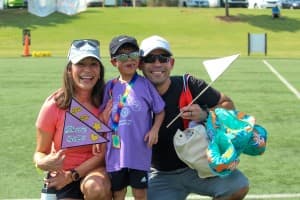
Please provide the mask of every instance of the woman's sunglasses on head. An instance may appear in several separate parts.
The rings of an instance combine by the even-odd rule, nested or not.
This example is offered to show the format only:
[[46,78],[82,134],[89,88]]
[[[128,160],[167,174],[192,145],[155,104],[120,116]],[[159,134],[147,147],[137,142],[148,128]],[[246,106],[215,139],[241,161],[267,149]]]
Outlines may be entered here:
[[77,48],[80,48],[86,44],[88,44],[93,47],[96,48],[98,48],[100,43],[99,42],[98,40],[90,39],[81,39],[79,40],[74,40],[72,43],[73,46]]

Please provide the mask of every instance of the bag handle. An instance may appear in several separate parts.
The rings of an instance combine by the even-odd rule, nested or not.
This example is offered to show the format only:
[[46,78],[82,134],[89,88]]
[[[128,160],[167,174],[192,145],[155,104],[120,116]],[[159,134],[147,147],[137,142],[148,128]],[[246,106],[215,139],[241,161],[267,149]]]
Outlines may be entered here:
[[188,88],[188,80],[190,76],[190,74],[184,74],[183,77],[183,89],[185,93]]
[[[185,74],[182,76],[183,80],[183,87],[182,91],[180,95],[179,103],[179,107],[181,108],[189,104],[193,99],[191,92],[188,85],[188,80],[190,76],[189,74]],[[185,129],[189,127],[188,126],[190,120],[186,119],[182,119],[183,121],[184,127]]]

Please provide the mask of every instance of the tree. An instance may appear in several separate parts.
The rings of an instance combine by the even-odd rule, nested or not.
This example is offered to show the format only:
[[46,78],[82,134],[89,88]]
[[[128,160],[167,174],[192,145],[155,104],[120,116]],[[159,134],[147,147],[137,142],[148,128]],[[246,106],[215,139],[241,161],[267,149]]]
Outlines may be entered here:
[[229,17],[229,5],[228,0],[225,0],[225,16],[228,17]]

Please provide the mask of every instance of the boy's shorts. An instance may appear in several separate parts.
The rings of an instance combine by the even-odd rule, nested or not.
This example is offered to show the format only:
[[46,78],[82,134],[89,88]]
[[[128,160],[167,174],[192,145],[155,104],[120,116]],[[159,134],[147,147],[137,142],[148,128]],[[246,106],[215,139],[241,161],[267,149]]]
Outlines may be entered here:
[[57,199],[63,199],[67,198],[78,199],[83,199],[83,195],[80,188],[81,179],[77,181],[74,181],[64,187],[56,192]]
[[108,173],[110,177],[111,181],[112,191],[118,191],[128,186],[130,186],[133,188],[139,189],[143,189],[147,188],[148,182],[148,172],[146,171],[139,170],[126,168],[122,168],[120,171],[110,172]]

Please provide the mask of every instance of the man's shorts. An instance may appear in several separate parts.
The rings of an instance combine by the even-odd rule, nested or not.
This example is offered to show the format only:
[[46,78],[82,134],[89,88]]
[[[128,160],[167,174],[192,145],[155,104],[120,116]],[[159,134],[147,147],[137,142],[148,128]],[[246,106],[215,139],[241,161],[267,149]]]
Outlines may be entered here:
[[128,186],[130,186],[133,188],[139,189],[143,189],[147,188],[148,182],[148,172],[146,171],[137,170],[135,169],[124,168],[119,171],[114,172],[110,172],[108,173],[110,177],[111,181],[112,191],[118,191]]
[[63,199],[67,198],[78,199],[83,199],[83,195],[80,188],[81,179],[77,181],[74,181],[64,187],[56,192],[57,199]]
[[185,200],[189,194],[193,193],[205,196],[209,196],[214,198],[227,197],[245,187],[249,187],[248,179],[238,170],[234,170],[229,176],[221,177],[199,178],[197,171],[189,168],[185,168],[167,172],[161,171],[152,168],[149,177],[149,184],[147,192],[148,200]]

